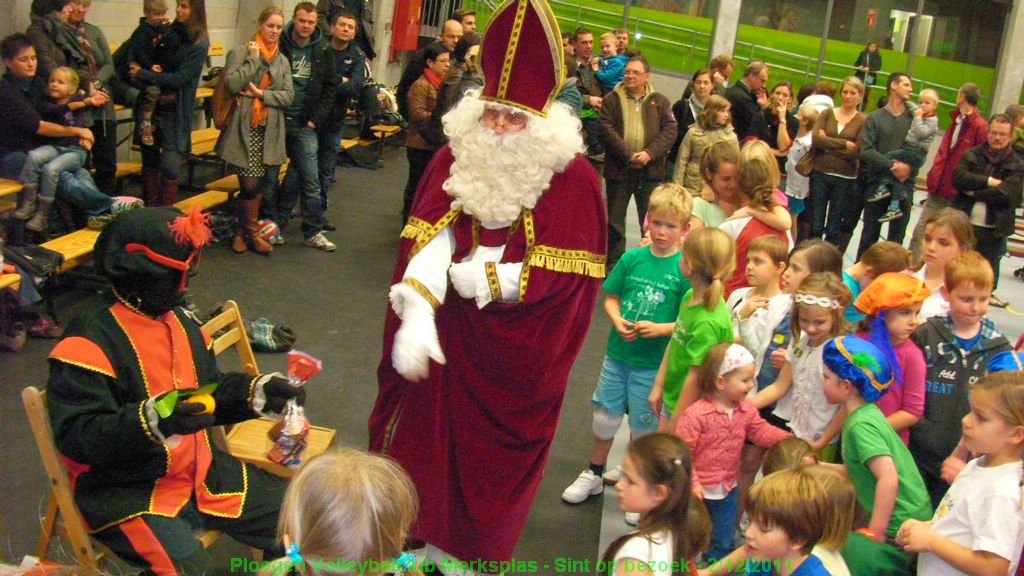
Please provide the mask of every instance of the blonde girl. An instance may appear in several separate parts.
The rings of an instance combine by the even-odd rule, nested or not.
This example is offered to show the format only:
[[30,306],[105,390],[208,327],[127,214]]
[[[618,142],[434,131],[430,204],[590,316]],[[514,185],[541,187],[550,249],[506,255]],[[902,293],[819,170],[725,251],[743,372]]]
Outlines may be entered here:
[[923,416],[925,403],[925,380],[927,368],[923,352],[910,338],[920,324],[919,315],[923,301],[931,294],[920,279],[901,273],[892,272],[879,275],[856,299],[855,308],[868,316],[859,322],[856,335],[869,341],[882,351],[893,371],[894,383],[886,394],[875,403],[905,444],[909,444],[910,428]]
[[[703,364],[707,352],[716,344],[733,341],[732,323],[724,298],[724,282],[732,273],[735,260],[735,247],[733,242],[724,232],[710,228],[703,228],[690,233],[684,242],[683,254],[680,260],[680,272],[691,283],[691,289],[684,294],[676,324],[648,399],[654,413],[663,415],[661,431],[675,430],[678,415],[697,399],[699,392],[696,383],[697,367]],[[671,424],[664,419],[669,416],[673,418]]]
[[403,557],[403,546],[418,509],[416,490],[410,478],[398,463],[389,458],[346,448],[325,453],[312,459],[303,466],[289,484],[282,506],[277,532],[289,554],[289,562],[302,565],[299,569],[311,568],[312,573],[347,572],[353,569],[331,564],[339,561],[359,563],[371,560],[381,564],[381,573],[397,571],[398,558]]
[[965,447],[977,456],[958,475],[937,509],[931,523],[907,519],[900,528],[895,539],[909,552],[918,552],[918,574],[936,575],[959,574],[1013,574],[1019,561],[1024,538],[1024,511],[1022,499],[1022,480],[1024,473],[1021,453],[1024,448],[1024,371],[1007,371],[989,375],[974,384],[970,399],[971,411],[962,419]]
[[786,175],[785,186],[785,193],[789,201],[790,214],[798,218],[797,232],[795,236],[797,241],[803,240],[809,235],[810,225],[809,216],[805,214],[806,200],[809,193],[809,177],[799,174],[796,170],[796,166],[803,157],[810,151],[813,127],[820,113],[815,106],[805,105],[799,108],[796,115],[798,130],[795,138],[787,153],[787,160],[784,167]]
[[[726,284],[727,295],[736,289],[748,286],[745,270],[746,254],[750,242],[755,238],[767,235],[774,235],[789,243],[789,237],[786,231],[791,227],[791,218],[782,203],[786,199],[781,192],[776,193],[780,180],[780,176],[777,163],[768,145],[761,141],[752,141],[745,144],[740,152],[738,179],[739,197],[744,206],[736,211],[719,227],[736,241],[736,263],[733,275]],[[784,227],[774,227],[754,217],[755,214],[771,214],[777,207],[784,222]]]
[[737,482],[740,470],[740,456],[745,442],[750,442],[767,449],[790,435],[787,431],[775,427],[764,420],[748,398],[749,392],[754,388],[756,367],[754,358],[746,348],[737,343],[724,343],[711,348],[698,373],[697,381],[702,397],[689,406],[679,420],[676,434],[686,441],[693,453],[693,478],[694,494],[703,500],[712,518],[713,530],[710,547],[705,556],[710,559],[721,559],[734,549],[739,493]]
[[975,241],[973,227],[968,216],[963,211],[952,208],[946,208],[935,213],[926,221],[922,246],[922,263],[914,273],[914,277],[921,279],[932,294],[923,302],[920,315],[921,323],[925,322],[933,316],[944,316],[950,311],[948,301],[940,294],[944,281],[945,267],[948,262],[965,251],[973,249]]
[[616,484],[619,495],[619,504],[623,511],[640,513],[638,529],[613,541],[606,550],[598,567],[598,573],[619,576],[641,574],[664,576],[696,572],[693,558],[701,551],[689,548],[705,539],[696,533],[700,528],[687,522],[691,503],[691,455],[686,443],[672,434],[656,433],[637,438],[630,442],[624,459],[622,476]]
[[681,143],[674,171],[673,181],[687,189],[690,193],[696,195],[700,193],[703,187],[701,176],[701,161],[706,151],[718,142],[727,142],[737,146],[739,145],[731,120],[731,105],[728,100],[721,96],[711,94],[705,102],[704,107],[698,116],[696,124],[689,128]]
[[754,403],[759,409],[778,401],[773,414],[786,422],[795,435],[808,441],[813,449],[826,461],[834,461],[837,439],[846,415],[839,408],[828,403],[822,390],[823,345],[831,338],[845,334],[850,330],[842,311],[850,304],[851,294],[839,276],[831,273],[812,273],[801,282],[794,296],[792,319],[793,339],[777,380],[755,396]]

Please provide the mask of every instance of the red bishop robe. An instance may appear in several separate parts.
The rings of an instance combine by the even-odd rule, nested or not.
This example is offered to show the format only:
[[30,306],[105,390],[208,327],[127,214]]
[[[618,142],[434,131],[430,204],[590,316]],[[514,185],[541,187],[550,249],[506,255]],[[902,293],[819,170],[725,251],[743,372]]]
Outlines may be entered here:
[[[462,560],[510,560],[540,482],[555,431],[568,376],[588,330],[599,285],[605,273],[606,214],[598,177],[586,159],[578,155],[563,172],[556,174],[533,210],[524,210],[519,219],[488,246],[505,245],[501,263],[522,262],[519,302],[493,301],[479,310],[475,300],[463,298],[450,284],[443,304],[436,311],[436,323],[446,365],[431,364],[428,379],[414,383],[406,381],[392,366],[393,339],[401,321],[388,307],[382,358],[378,369],[379,395],[369,421],[370,448],[396,458],[410,474],[419,491],[420,513],[413,534]],[[441,189],[454,160],[448,146],[437,152],[422,180],[402,239],[393,282],[401,282],[411,258],[447,225],[455,241],[452,263],[461,262],[494,231],[482,231],[478,219],[451,208],[452,197]],[[492,292],[498,294],[495,276],[490,273]]]

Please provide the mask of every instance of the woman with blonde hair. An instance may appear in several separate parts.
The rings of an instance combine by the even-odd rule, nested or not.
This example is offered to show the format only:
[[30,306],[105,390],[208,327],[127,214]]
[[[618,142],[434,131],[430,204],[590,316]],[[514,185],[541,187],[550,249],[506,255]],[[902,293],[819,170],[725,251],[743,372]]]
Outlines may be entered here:
[[285,22],[281,8],[270,6],[262,11],[258,19],[258,30],[246,45],[233,48],[226,57],[224,81],[229,92],[237,99],[227,127],[221,132],[216,149],[219,156],[238,173],[240,189],[236,202],[238,222],[232,248],[238,254],[250,248],[261,255],[271,254],[273,247],[260,237],[258,220],[263,194],[276,185],[280,165],[286,161],[285,138],[285,112],[291,105],[294,95],[290,63],[279,49],[281,33]]
[[738,146],[738,141],[731,122],[731,106],[728,100],[715,94],[706,99],[703,109],[698,116],[696,124],[690,127],[683,139],[676,162],[673,182],[681,185],[693,195],[699,195],[704,184],[701,174],[701,160],[705,152],[715,144],[722,141],[731,142]]
[[809,210],[811,214],[809,238],[821,238],[824,233],[825,240],[837,246],[844,252],[859,218],[859,209],[857,179],[859,168],[859,148],[858,139],[866,120],[865,116],[858,108],[864,94],[864,85],[856,76],[850,76],[843,80],[840,91],[842,106],[824,110],[819,114],[812,136],[812,150],[815,155],[810,180]]

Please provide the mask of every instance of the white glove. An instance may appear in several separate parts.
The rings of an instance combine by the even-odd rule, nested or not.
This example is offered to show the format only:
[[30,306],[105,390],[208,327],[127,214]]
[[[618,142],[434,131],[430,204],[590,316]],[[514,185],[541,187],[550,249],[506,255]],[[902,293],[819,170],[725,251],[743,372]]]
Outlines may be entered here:
[[396,371],[409,381],[418,382],[429,376],[430,359],[442,365],[446,360],[440,346],[436,327],[434,310],[428,301],[409,285],[399,283],[392,286],[389,296],[393,309],[402,320],[401,325],[395,336],[395,340],[392,352],[392,362]]
[[450,265],[449,274],[453,286],[462,298],[473,299],[478,298],[479,288],[479,284],[481,279],[486,286],[486,276],[483,264],[479,262],[463,262]]

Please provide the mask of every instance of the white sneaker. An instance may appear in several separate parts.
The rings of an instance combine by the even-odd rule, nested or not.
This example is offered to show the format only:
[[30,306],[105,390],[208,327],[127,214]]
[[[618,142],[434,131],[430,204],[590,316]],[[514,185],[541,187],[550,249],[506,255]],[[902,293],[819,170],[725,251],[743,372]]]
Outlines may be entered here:
[[336,249],[336,245],[327,239],[322,232],[319,232],[310,238],[304,240],[304,244],[324,251],[331,252]]
[[625,512],[624,516],[626,524],[633,526],[637,526],[638,522],[640,518],[640,514],[635,512]]
[[602,476],[603,480],[606,485],[614,485],[620,480],[622,472],[622,467],[623,466],[619,465],[615,467],[607,470]]
[[597,495],[602,493],[604,489],[603,480],[588,468],[584,470],[572,484],[566,488],[561,497],[565,501],[569,503],[576,504],[583,502],[593,495]]

